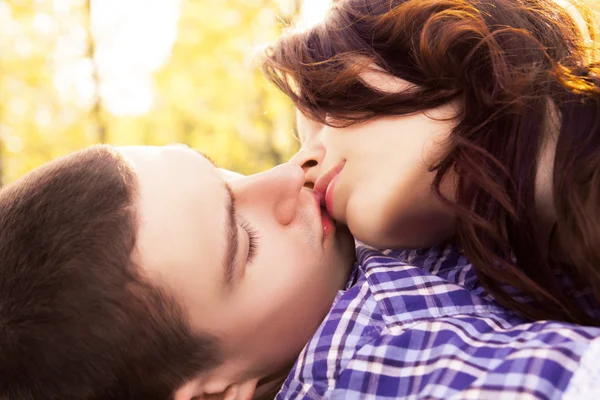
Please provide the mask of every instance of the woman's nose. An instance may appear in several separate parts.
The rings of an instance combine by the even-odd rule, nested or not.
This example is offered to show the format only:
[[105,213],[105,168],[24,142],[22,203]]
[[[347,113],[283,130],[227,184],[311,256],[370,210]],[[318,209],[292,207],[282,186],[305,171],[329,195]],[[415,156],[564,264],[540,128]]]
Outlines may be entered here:
[[310,144],[306,143],[290,160],[290,162],[301,167],[304,174],[304,180],[305,178],[304,186],[312,188],[318,178],[318,168],[322,162],[325,155],[325,148],[320,144]]

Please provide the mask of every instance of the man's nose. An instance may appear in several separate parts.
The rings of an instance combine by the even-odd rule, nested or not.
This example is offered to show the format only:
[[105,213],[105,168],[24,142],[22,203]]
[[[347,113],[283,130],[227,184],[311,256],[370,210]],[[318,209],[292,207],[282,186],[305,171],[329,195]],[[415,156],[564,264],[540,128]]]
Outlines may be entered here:
[[304,173],[304,186],[308,187],[312,189],[319,176],[318,172],[319,166],[322,162],[325,155],[325,148],[319,143],[307,143],[290,159],[290,163],[296,164],[301,167]]
[[254,206],[263,206],[268,208],[273,214],[278,222],[283,225],[288,225],[294,220],[299,204],[299,196],[304,184],[304,173],[300,167],[291,163],[286,163],[277,166],[265,172],[243,178],[230,182],[231,187],[234,191],[238,202],[248,201]]

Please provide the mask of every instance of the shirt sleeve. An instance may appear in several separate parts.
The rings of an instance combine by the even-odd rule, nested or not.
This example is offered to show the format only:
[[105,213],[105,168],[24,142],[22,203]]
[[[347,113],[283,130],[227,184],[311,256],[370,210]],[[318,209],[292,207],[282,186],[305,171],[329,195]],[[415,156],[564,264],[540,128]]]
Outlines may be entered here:
[[588,350],[584,353],[579,366],[576,370],[571,380],[563,398],[565,400],[597,400],[600,393],[600,338],[596,338],[592,342]]
[[[574,400],[597,399],[600,392],[600,375],[597,361],[600,354],[600,343],[590,346],[589,338],[573,329],[550,323],[529,324],[526,328],[481,332],[458,329],[457,318],[452,318],[439,321],[420,323],[398,335],[392,334],[382,335],[380,339],[363,347],[341,372],[333,389],[324,397],[334,399],[362,399],[366,398],[389,399],[405,398],[420,399],[562,399],[567,387],[575,393]],[[580,377],[572,378],[575,370],[579,371]],[[472,321],[467,321],[472,327],[477,325]],[[580,354],[586,354],[585,358],[580,360]]]

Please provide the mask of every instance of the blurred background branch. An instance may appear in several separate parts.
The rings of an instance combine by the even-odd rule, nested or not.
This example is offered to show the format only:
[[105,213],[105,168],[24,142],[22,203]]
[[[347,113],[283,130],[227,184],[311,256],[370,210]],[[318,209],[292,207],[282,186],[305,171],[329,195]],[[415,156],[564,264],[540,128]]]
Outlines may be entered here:
[[[0,184],[10,182],[35,167],[55,157],[98,142],[159,145],[180,142],[202,149],[223,167],[246,173],[258,172],[288,159],[299,146],[293,137],[295,113],[292,104],[266,82],[255,62],[261,46],[275,39],[286,26],[306,27],[321,20],[332,0],[0,0]],[[600,3],[596,0],[582,0],[599,11]]]
[[102,99],[100,92],[101,82],[95,55],[96,48],[95,44],[95,40],[92,28],[92,0],[86,0],[85,4],[86,22],[87,51],[85,56],[90,60],[91,66],[91,77],[93,89],[92,98],[92,104],[90,112],[90,123],[92,126],[92,130],[96,131],[96,137],[98,142],[105,143],[107,139],[107,128],[102,116]]
[[258,172],[288,159],[298,147],[292,135],[295,117],[292,105],[266,81],[257,67],[256,58],[260,48],[277,37],[286,26],[320,19],[330,4],[328,0],[0,0],[0,184],[14,180],[33,168],[55,157],[95,143],[162,145],[178,141],[200,148],[224,167],[247,173]]

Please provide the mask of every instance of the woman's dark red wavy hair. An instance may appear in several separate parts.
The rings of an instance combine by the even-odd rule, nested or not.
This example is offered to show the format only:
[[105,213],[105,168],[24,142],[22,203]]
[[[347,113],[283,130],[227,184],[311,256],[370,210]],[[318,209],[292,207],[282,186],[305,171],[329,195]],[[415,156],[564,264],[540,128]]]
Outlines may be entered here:
[[[600,326],[600,321],[586,312],[575,294],[584,290],[591,290],[600,303],[600,70],[593,60],[594,52],[569,13],[551,0],[346,0],[336,2],[324,22],[305,32],[284,34],[267,52],[264,69],[270,80],[288,95],[302,112],[316,120],[330,125],[345,126],[386,115],[401,115],[429,109],[457,100],[463,105],[458,124],[451,134],[445,157],[431,168],[437,173],[432,189],[457,212],[458,224],[456,239],[472,262],[484,287],[504,305],[533,319],[553,319]],[[553,190],[557,220],[553,229],[551,249],[562,248],[562,252],[544,251],[537,227],[534,199],[536,169],[542,144],[546,139],[551,108],[558,112],[560,130],[554,167]],[[384,93],[365,84],[360,77],[361,73],[374,66],[414,84],[414,88],[398,93]],[[440,184],[450,171],[458,175],[456,197],[452,202],[440,193]]]

